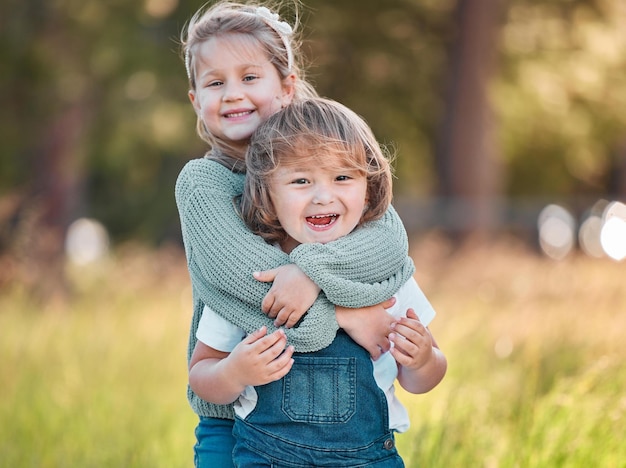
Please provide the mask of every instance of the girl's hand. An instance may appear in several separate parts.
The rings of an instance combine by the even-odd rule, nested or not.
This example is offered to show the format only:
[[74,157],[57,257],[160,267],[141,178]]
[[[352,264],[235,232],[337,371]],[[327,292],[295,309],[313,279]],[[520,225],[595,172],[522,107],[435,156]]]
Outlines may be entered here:
[[337,321],[340,327],[344,329],[352,339],[366,350],[375,361],[385,352],[389,350],[390,346],[388,336],[391,331],[391,325],[396,321],[386,310],[395,304],[396,299],[392,297],[388,300],[380,304],[362,308],[347,308],[339,306],[335,306]]
[[253,273],[254,278],[263,282],[273,282],[272,286],[262,302],[262,311],[275,320],[273,324],[277,327],[284,325],[288,328],[295,326],[313,304],[317,298],[320,288],[294,264],[287,264],[275,269]]
[[398,364],[410,370],[418,370],[431,360],[433,353],[433,342],[432,337],[429,331],[420,321],[413,309],[408,309],[406,317],[402,317],[399,321],[392,326],[393,331],[389,336],[389,340],[394,344],[391,348],[391,352]]

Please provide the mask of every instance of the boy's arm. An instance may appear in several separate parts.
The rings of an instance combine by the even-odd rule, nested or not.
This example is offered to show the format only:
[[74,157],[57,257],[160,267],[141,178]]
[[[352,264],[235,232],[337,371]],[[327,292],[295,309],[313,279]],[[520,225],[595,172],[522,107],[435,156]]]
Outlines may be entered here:
[[432,353],[431,357],[423,367],[416,369],[403,366],[399,366],[398,375],[398,381],[403,389],[411,393],[416,394],[427,393],[439,384],[445,375],[447,367],[447,361],[444,355],[435,343],[432,348]]
[[263,385],[278,380],[288,373],[293,364],[293,347],[286,347],[286,337],[283,331],[278,331],[266,336],[266,328],[262,328],[248,336],[242,341],[229,353],[219,351],[205,344],[201,341],[197,341],[189,366],[189,384],[193,391],[204,400],[217,404],[228,404],[234,402],[244,390],[246,386],[252,386]]

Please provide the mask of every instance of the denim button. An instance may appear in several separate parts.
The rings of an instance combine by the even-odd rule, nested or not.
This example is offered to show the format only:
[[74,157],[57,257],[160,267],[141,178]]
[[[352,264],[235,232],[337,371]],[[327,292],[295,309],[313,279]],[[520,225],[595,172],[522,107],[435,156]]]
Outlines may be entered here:
[[394,440],[392,439],[386,439],[383,445],[386,450],[390,450],[394,448]]

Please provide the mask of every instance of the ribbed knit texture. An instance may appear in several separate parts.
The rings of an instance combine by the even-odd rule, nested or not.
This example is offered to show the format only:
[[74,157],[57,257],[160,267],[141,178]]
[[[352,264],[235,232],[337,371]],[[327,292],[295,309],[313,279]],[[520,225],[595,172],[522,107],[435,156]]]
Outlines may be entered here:
[[[250,232],[234,210],[234,198],[243,191],[244,175],[232,172],[217,162],[204,158],[189,161],[178,176],[175,192],[192,287],[193,313],[188,346],[188,360],[197,344],[195,335],[204,304],[249,334],[264,325],[271,331],[276,330],[271,320],[261,312],[261,303],[272,284],[255,281],[251,272],[271,269],[290,262],[296,263],[323,291],[297,328],[285,330],[290,344],[299,352],[313,352],[328,346],[334,338],[338,328],[333,303],[349,307],[360,307],[379,303],[391,297],[413,274],[414,266],[408,255],[408,241],[402,224],[392,207],[382,220],[369,223],[348,236],[328,244],[302,244],[289,256]],[[191,406],[197,414],[210,417],[233,418],[232,407],[207,403],[188,389],[188,395]]]
[[408,255],[408,241],[404,227],[394,208],[390,207],[381,220],[364,224],[349,235],[328,244],[311,243],[298,246],[291,252],[290,259],[322,289],[331,303],[347,307],[362,307],[382,302],[390,297],[413,275],[415,268],[412,260]]

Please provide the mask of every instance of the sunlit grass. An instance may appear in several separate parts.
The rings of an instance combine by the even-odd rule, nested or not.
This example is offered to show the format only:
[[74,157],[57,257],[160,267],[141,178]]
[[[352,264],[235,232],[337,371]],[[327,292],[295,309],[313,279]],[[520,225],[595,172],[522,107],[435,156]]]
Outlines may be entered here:
[[0,377],[2,381],[0,392],[0,466],[13,467],[187,467],[192,465],[193,430],[196,419],[186,403],[186,343],[191,303],[183,259],[162,255],[158,258],[130,256],[93,269],[76,272],[77,299],[68,307],[41,307],[39,311],[17,292],[4,296],[0,303]]
[[430,393],[422,396],[400,394],[411,410],[412,429],[399,437],[399,446],[409,466],[520,467],[626,467],[626,445],[622,442],[626,429],[626,343],[622,336],[626,330],[626,290],[623,278],[624,264],[578,256],[559,262],[540,257],[524,249],[500,246],[489,249],[479,249],[450,257],[440,245],[425,242],[413,251],[418,270],[416,276],[439,313],[431,328],[449,360],[449,371],[442,384]]
[[[409,467],[626,467],[626,398],[626,346],[623,335],[626,330],[626,290],[623,279],[624,263],[575,256],[557,263],[517,247],[498,246],[452,253],[445,243],[424,239],[415,243],[412,253],[417,265],[416,277],[439,313],[431,328],[449,359],[449,371],[442,384],[426,396],[400,394],[413,416],[411,431],[399,436],[399,447]],[[70,271],[76,294],[70,305],[35,306],[19,287],[0,294],[0,467],[191,467],[195,417],[187,405],[185,355],[190,309],[190,291],[184,260],[176,250],[149,254],[126,249],[99,267]]]

